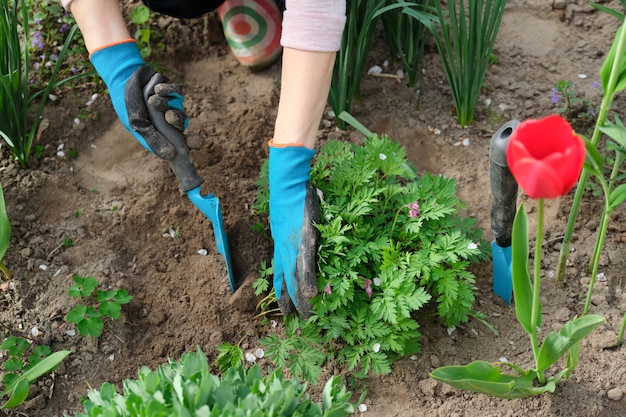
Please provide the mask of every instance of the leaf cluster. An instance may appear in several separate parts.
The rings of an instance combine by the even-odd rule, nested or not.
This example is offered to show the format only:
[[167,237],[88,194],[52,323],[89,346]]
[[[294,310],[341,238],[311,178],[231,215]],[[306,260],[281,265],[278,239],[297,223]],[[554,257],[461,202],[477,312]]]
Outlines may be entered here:
[[[389,372],[393,359],[418,351],[420,334],[414,314],[432,300],[441,319],[450,327],[466,321],[473,310],[475,288],[473,274],[467,269],[470,264],[485,258],[480,243],[480,232],[469,219],[462,219],[457,212],[464,205],[455,195],[455,181],[442,176],[426,175],[418,177],[407,161],[404,148],[387,137],[371,136],[361,147],[344,142],[330,141],[321,148],[311,172],[311,181],[324,197],[321,203],[322,221],[317,227],[320,232],[318,255],[318,295],[312,299],[314,315],[307,321],[286,320],[287,338],[283,341],[272,335],[266,342],[268,355],[279,364],[295,362],[302,365],[293,365],[295,373],[313,381],[315,374],[308,366],[335,358],[362,377],[372,372],[378,374]],[[264,196],[264,190],[260,190],[257,199]],[[298,333],[291,326],[299,327]]]
[[[64,43],[53,44],[56,58],[50,61],[49,75],[46,75],[45,87],[35,92],[31,91],[32,74],[37,72],[37,63],[33,61],[33,57],[40,56],[39,52],[30,49],[46,46],[48,41],[43,37],[47,34],[40,31],[31,32],[31,11],[29,5],[38,3],[24,0],[1,0],[0,5],[0,135],[22,167],[26,167],[38,132],[45,103],[53,90],[68,82],[90,74],[86,72],[68,76],[60,80],[62,67],[65,58],[71,49],[70,45],[78,29],[77,25],[69,27]],[[49,0],[45,0],[40,4],[48,4]],[[38,34],[39,38],[33,38]]]
[[100,284],[94,277],[81,277],[76,274],[73,278],[75,284],[68,289],[68,295],[74,298],[89,298],[95,293],[95,303],[92,305],[87,305],[79,304],[67,313],[66,320],[71,323],[75,323],[81,335],[86,336],[99,337],[104,327],[103,317],[108,317],[115,320],[119,318],[121,314],[121,306],[131,301],[133,297],[129,295],[126,290],[96,290]]
[[0,398],[9,395],[9,399],[0,408],[13,408],[23,403],[28,396],[30,385],[42,375],[55,370],[56,366],[71,352],[67,351],[60,351],[53,353],[49,347],[44,345],[35,346],[32,350],[28,341],[24,338],[11,335],[4,339],[0,346],[0,350],[5,352],[7,358],[2,365],[4,372],[2,379],[2,383],[5,388],[0,394]]
[[88,398],[84,403],[85,412],[76,414],[76,417],[93,417],[106,415],[112,417],[167,417],[174,416],[221,417],[240,416],[261,417],[284,416],[319,417],[338,417],[347,416],[354,412],[354,406],[349,402],[350,394],[344,387],[340,387],[338,378],[333,378],[326,383],[322,396],[321,404],[313,403],[306,392],[306,386],[293,379],[284,380],[280,367],[265,377],[257,364],[248,370],[242,367],[234,367],[227,370],[221,378],[210,373],[206,356],[200,350],[185,355],[177,362],[171,361],[152,372],[147,366],[140,369],[138,380],[125,380],[123,384],[123,394],[118,394],[112,384],[104,383],[99,391],[89,391]]

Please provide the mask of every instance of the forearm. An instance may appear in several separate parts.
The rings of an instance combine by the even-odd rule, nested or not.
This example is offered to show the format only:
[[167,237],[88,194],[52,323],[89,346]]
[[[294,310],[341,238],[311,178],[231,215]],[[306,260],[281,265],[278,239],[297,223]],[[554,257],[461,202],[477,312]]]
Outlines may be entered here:
[[86,46],[87,50],[91,53],[105,46],[113,44],[131,38],[120,10],[118,0],[73,0],[68,6],[81,30]]
[[285,47],[283,54],[283,62],[280,99],[273,140],[275,144],[296,143],[302,144],[311,150],[315,145],[316,137],[320,122],[327,100],[332,74],[335,57],[335,52],[318,52],[304,51]]

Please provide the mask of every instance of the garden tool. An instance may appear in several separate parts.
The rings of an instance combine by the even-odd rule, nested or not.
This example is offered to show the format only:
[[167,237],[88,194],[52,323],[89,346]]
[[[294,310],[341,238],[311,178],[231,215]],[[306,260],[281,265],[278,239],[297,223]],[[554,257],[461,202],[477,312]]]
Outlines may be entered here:
[[237,289],[234,277],[227,237],[224,227],[222,213],[219,198],[212,193],[207,196],[200,195],[200,187],[204,180],[199,176],[192,163],[184,135],[166,121],[164,113],[158,111],[148,103],[148,98],[154,94],[154,86],[159,83],[167,82],[167,78],[157,72],[143,89],[144,99],[150,120],[156,130],[163,134],[174,147],[176,151],[175,157],[168,161],[171,168],[178,180],[181,191],[185,192],[191,201],[212,223],[218,252],[223,255],[230,285],[233,292]]
[[493,292],[502,298],[510,305],[513,291],[511,256],[512,258],[511,241],[513,224],[516,213],[516,205],[518,186],[508,167],[506,159],[506,149],[510,136],[519,124],[518,120],[512,120],[503,125],[491,138],[489,151],[490,161],[489,167],[490,175],[490,185],[492,198],[491,217],[491,228],[495,238],[492,244],[493,282]]

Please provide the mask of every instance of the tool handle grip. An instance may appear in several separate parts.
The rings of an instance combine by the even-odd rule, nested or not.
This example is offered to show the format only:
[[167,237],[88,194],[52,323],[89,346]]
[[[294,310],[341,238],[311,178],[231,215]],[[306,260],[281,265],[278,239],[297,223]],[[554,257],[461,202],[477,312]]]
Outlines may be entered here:
[[516,213],[516,206],[518,189],[518,185],[508,167],[506,160],[506,147],[512,133],[519,123],[517,120],[512,120],[501,127],[493,136],[490,143],[490,163],[489,168],[491,195],[492,195],[491,218],[491,228],[498,246],[503,247],[511,246],[512,227]]
[[184,193],[201,185],[204,181],[197,173],[191,159],[184,135],[166,121],[164,113],[157,110],[148,103],[148,98],[154,94],[154,86],[159,83],[168,82],[168,79],[160,73],[156,73],[145,86],[143,90],[144,99],[150,120],[156,130],[166,137],[166,138],[174,147],[176,151],[176,155],[173,159],[168,161],[172,170],[177,178],[180,188]]

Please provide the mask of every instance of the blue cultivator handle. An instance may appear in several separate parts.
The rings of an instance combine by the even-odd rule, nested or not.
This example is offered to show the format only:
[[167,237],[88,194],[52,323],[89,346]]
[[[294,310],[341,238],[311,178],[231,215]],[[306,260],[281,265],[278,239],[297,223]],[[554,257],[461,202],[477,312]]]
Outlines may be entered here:
[[236,291],[236,285],[234,277],[227,237],[224,227],[222,213],[219,199],[211,193],[207,196],[201,196],[200,187],[204,180],[198,175],[192,162],[184,135],[166,121],[163,113],[158,111],[148,104],[148,98],[154,94],[154,88],[156,84],[169,81],[163,75],[156,73],[143,90],[144,99],[150,120],[157,131],[164,135],[174,147],[176,151],[175,157],[168,161],[172,170],[176,176],[181,190],[185,192],[193,204],[210,220],[212,224],[218,252],[224,256],[227,273],[232,292]]
[[513,119],[501,127],[493,136],[490,143],[490,160],[489,171],[492,200],[491,215],[491,226],[495,239],[492,243],[493,283],[493,292],[505,300],[510,306],[513,291],[512,280],[511,253],[511,242],[513,222],[515,218],[518,186],[508,167],[506,159],[506,149],[509,139],[515,128],[519,125],[519,121]]

